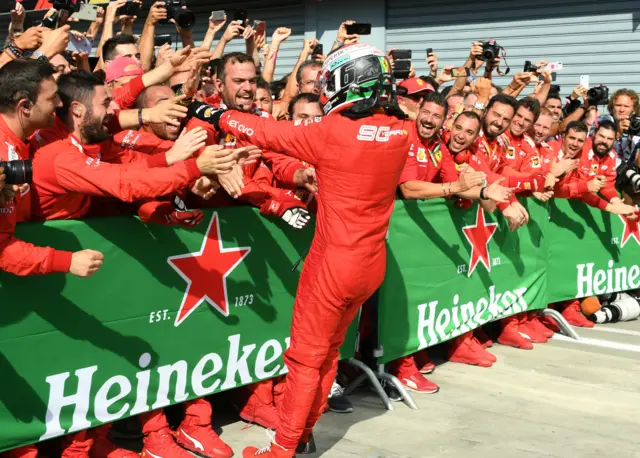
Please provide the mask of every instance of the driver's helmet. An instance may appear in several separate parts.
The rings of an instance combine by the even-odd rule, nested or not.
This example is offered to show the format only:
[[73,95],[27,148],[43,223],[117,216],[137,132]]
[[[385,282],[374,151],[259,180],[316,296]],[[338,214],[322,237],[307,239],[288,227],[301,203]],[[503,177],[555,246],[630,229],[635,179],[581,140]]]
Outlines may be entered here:
[[351,45],[346,45],[329,54],[317,79],[316,86],[320,94],[320,100],[325,114],[347,110],[356,111],[370,110],[386,103],[395,102],[395,89],[390,62],[383,52],[369,45],[358,43]]

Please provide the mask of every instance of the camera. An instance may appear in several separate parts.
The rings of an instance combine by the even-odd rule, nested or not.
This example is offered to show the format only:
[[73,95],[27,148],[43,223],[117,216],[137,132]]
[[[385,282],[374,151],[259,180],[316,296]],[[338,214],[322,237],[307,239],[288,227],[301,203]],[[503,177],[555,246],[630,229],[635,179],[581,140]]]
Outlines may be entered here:
[[590,106],[604,105],[608,104],[609,98],[609,90],[607,86],[601,85],[597,85],[588,90],[587,94],[588,98],[588,102]]
[[56,10],[60,11],[61,10],[67,10],[70,14],[78,12],[80,8],[80,6],[83,2],[80,0],[52,0],[52,7]]
[[631,185],[636,192],[640,190],[640,174],[635,167],[633,163],[629,164],[630,163],[621,162],[621,164],[617,167],[616,172],[617,173],[616,180],[616,188],[621,189],[627,185]]
[[501,47],[496,42],[494,39],[488,41],[482,42],[482,54],[477,58],[482,61],[491,62],[495,60],[499,55]]
[[140,9],[140,4],[132,1],[128,0],[126,4],[118,9],[116,13],[117,16],[135,16],[139,13]]
[[640,116],[635,116],[630,118],[630,123],[629,128],[627,132],[629,136],[635,136],[640,134]]
[[5,183],[13,185],[26,184],[32,184],[32,165],[31,160],[13,160],[6,162],[0,161],[0,165],[4,170],[4,175],[6,176]]
[[196,18],[194,13],[186,7],[186,0],[164,0],[165,4],[164,6],[167,11],[167,19],[162,21],[167,24],[172,19],[174,19],[180,28],[187,30],[192,29],[196,22]]
[[532,64],[531,61],[525,61],[523,72],[526,72],[537,73],[538,69],[536,65]]
[[621,321],[628,321],[637,319],[640,315],[640,305],[637,300],[628,294],[624,293],[614,293],[609,301],[609,305],[605,305],[588,318],[595,323],[613,323]]

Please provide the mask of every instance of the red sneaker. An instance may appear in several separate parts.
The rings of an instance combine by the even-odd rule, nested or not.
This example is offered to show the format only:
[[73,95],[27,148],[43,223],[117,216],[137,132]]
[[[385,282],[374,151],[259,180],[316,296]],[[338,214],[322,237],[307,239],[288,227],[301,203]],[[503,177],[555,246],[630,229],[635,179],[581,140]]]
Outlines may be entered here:
[[448,357],[449,355],[449,361],[472,365],[476,365],[482,367],[491,367],[493,363],[485,354],[486,352],[478,341],[473,337],[473,333],[469,332],[456,338],[450,343]]
[[6,451],[2,456],[5,458],[38,458],[38,450],[35,445],[27,445],[19,448]]
[[91,456],[95,458],[139,458],[139,454],[129,450],[119,447],[109,439],[108,434],[111,428],[111,424],[106,424],[98,427],[91,431],[91,435],[94,440],[94,442],[90,452]]
[[252,446],[246,447],[243,451],[243,458],[250,458],[254,457],[267,458],[291,458],[295,457],[295,450],[289,450],[282,447],[274,441],[266,447],[261,449]]
[[582,313],[580,308],[580,304],[578,300],[574,300],[563,310],[562,314],[569,324],[573,326],[591,328],[595,326],[595,324],[587,319]]
[[555,319],[549,316],[541,316],[540,318],[539,316],[539,321],[547,328],[555,333],[559,333],[561,330]]
[[172,433],[167,427],[159,431],[147,434],[144,439],[144,446],[141,455],[144,458],[193,458],[192,454],[178,445],[175,441]]
[[264,427],[265,428],[275,430],[278,417],[277,410],[274,404],[266,404],[261,402],[259,398],[255,396],[251,396],[239,414],[242,419],[250,423],[254,423]]
[[392,367],[395,367],[394,374],[407,389],[419,393],[429,394],[436,393],[439,389],[438,385],[426,379],[418,370],[415,364],[413,357],[409,356],[410,357],[404,357],[394,361]]
[[416,371],[413,375],[406,377],[398,377],[400,381],[405,387],[411,391],[419,393],[427,394],[431,394],[435,393],[439,391],[439,386],[425,378],[423,375]]
[[430,360],[426,350],[424,350],[419,352],[414,355],[414,359],[417,367],[418,367],[421,374],[428,374],[433,373],[436,367],[434,363]]
[[543,317],[535,312],[528,312],[528,320],[529,326],[534,328],[537,332],[537,333],[542,335],[548,339],[554,336],[554,331],[553,331],[543,324],[542,319]]
[[482,346],[484,349],[492,347],[494,343],[490,338],[485,332],[481,326],[473,331],[474,336]]
[[533,349],[533,345],[530,340],[522,336],[519,331],[519,317],[516,315],[505,318],[501,320],[502,331],[498,339],[498,343],[522,349],[529,350]]
[[548,341],[547,337],[539,332],[530,322],[529,319],[528,314],[525,313],[520,319],[518,326],[518,331],[522,334],[526,335],[529,340],[534,343],[547,343]]
[[229,458],[233,456],[233,451],[219,436],[212,428],[211,425],[206,426],[196,425],[188,425],[183,421],[177,429],[174,435],[176,442],[184,448],[200,455],[212,458]]

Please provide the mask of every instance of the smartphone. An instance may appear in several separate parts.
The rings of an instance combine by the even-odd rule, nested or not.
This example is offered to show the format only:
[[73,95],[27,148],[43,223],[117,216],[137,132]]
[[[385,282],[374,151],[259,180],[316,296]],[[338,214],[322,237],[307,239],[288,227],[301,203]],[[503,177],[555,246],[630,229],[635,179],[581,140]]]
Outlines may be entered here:
[[255,20],[253,24],[253,27],[256,32],[256,35],[262,35],[265,33],[266,27],[266,23],[265,21]]
[[132,1],[128,0],[126,4],[118,9],[116,13],[116,16],[124,15],[129,16],[135,16],[139,13],[140,9],[140,4]]
[[580,78],[580,85],[588,89],[589,87],[590,89],[590,79],[589,75],[581,75]]
[[458,69],[455,68],[451,70],[451,73],[454,78],[456,78],[460,76],[466,76],[466,77],[470,76],[470,69],[465,67],[465,72],[459,72]]
[[412,57],[412,50],[407,50],[397,49],[390,52],[391,56],[393,57],[394,61],[399,60],[410,60]]
[[96,21],[98,14],[99,5],[94,4],[90,4],[82,3],[80,7],[79,11],[70,16],[81,21],[85,21],[92,22]]
[[170,34],[166,34],[162,35],[159,35],[155,36],[154,42],[154,46],[156,47],[160,47],[166,44],[172,45],[172,41],[171,36]]
[[80,52],[88,54],[91,54],[93,46],[92,42],[87,38],[83,36],[83,37],[76,38],[71,32],[69,35],[69,42],[67,46],[66,51],[75,52]]
[[240,21],[242,26],[245,26],[247,22],[247,11],[245,10],[239,10],[234,13],[234,21]]
[[221,21],[225,19],[226,14],[224,10],[218,10],[212,12],[212,19],[215,21]]
[[434,53],[432,48],[426,48],[426,55],[428,59],[430,55],[430,54]]
[[394,62],[394,69],[393,74],[396,79],[404,79],[408,78],[411,70],[411,60],[399,60]]
[[545,69],[549,70],[553,72],[561,71],[563,68],[563,64],[560,62],[551,62],[553,63],[548,63]]
[[555,82],[557,78],[557,74],[556,72],[552,72],[551,74],[552,78],[552,82]]
[[313,55],[322,55],[324,54],[323,49],[323,45],[321,44],[319,44],[313,49],[312,54]]
[[371,35],[371,23],[355,23],[346,26],[346,32],[350,35],[354,34],[363,35]]

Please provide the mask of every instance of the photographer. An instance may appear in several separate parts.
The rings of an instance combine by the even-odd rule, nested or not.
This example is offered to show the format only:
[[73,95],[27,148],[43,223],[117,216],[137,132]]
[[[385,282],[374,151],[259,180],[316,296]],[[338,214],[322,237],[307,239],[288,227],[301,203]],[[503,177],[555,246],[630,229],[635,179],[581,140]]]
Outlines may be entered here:
[[[0,146],[0,160],[5,161],[29,160],[29,150],[26,141],[36,130],[50,126],[55,108],[61,104],[57,92],[57,84],[53,78],[54,70],[49,64],[37,61],[16,60],[5,65],[0,71]],[[55,272],[68,272],[81,277],[92,276],[103,264],[103,255],[96,251],[86,250],[73,253],[54,249],[49,247],[38,247],[17,239],[13,235],[16,223],[28,219],[31,205],[31,195],[29,183],[14,181],[4,166],[3,193],[6,197],[0,213],[0,269],[18,275],[48,274]],[[14,188],[15,196],[8,195],[7,183],[21,184]],[[29,163],[23,163],[23,167],[30,167]]]

